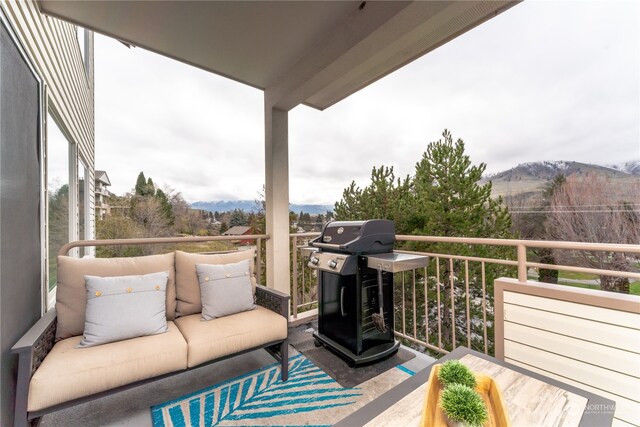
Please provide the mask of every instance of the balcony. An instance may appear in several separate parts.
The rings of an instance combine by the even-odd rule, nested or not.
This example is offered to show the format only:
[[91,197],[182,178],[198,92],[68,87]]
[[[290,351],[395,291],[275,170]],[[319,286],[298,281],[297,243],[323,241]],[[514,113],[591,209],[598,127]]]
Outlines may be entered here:
[[[536,281],[539,268],[628,278],[635,290],[640,278],[636,263],[632,271],[617,271],[574,266],[541,264],[530,260],[530,249],[543,247],[566,251],[595,251],[624,254],[631,258],[640,254],[640,246],[541,241],[431,237],[427,236],[397,236],[397,245],[447,243],[454,251],[412,251],[430,256],[430,263],[426,268],[395,274],[394,293],[395,334],[406,351],[418,352],[410,366],[414,373],[457,347],[464,346],[617,402],[614,425],[636,425],[640,423],[640,403],[637,399],[640,389],[640,297],[572,286],[547,284]],[[159,381],[46,416],[43,421],[44,426],[68,425],[71,418],[79,425],[95,424],[150,425],[149,407],[244,374],[274,362],[265,352],[257,350],[173,378]],[[290,334],[312,325],[317,313],[317,289],[315,271],[307,267],[307,241],[318,233],[291,234],[291,264],[292,268]],[[246,236],[256,243],[256,276],[265,278],[264,257],[266,235]],[[228,240],[224,237],[170,238],[139,240],[139,244],[211,240]],[[506,256],[500,259],[478,256],[486,246],[506,248]],[[107,243],[125,244],[129,241],[74,242],[60,250],[65,251],[76,245],[88,246]]]

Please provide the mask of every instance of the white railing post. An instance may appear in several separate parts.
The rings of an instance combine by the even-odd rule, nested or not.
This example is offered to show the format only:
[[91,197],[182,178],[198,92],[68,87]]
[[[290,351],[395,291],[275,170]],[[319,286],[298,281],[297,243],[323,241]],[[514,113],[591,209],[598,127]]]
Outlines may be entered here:
[[525,245],[519,244],[517,247],[517,251],[518,273],[518,281],[523,283],[527,282],[527,250]]
[[294,235],[292,238],[292,267],[293,271],[292,276],[292,304],[293,318],[297,320],[298,308],[298,261],[297,257],[298,247],[298,243],[297,236]]

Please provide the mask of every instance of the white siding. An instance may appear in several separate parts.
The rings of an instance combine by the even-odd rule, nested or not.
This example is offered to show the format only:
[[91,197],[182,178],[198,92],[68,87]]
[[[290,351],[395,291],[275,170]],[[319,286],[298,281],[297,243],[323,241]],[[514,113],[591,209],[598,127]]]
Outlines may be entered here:
[[[504,360],[591,392],[616,401],[616,425],[640,425],[640,297],[637,311],[616,310],[611,303],[600,305],[581,303],[579,298],[575,299],[528,294],[532,286],[523,285],[515,292],[505,288],[502,294],[503,304],[503,336]],[[601,300],[608,298],[607,294],[602,293]],[[567,294],[571,294],[571,288],[567,288]]]
[[[79,43],[75,25],[41,14],[34,0],[0,0],[0,7],[38,75],[42,80],[46,97],[44,104],[46,109],[41,120],[44,125],[48,112],[55,119],[57,126],[72,145],[75,156],[71,161],[70,171],[77,170],[78,162],[82,158],[89,173],[89,198],[86,208],[90,214],[89,219],[85,225],[90,231],[91,238],[95,236],[93,181],[95,166],[95,131],[93,79],[93,33],[87,32],[84,40]],[[70,189],[69,208],[70,220],[69,231],[78,230],[77,173],[70,173],[69,180]],[[55,261],[54,257],[49,258],[48,237],[43,239],[43,287],[47,288],[45,295],[55,296],[55,290],[48,294],[48,264]],[[43,235],[48,236],[47,212],[45,207],[43,214]],[[43,200],[47,200],[46,170],[43,174]],[[47,309],[47,301],[52,302],[52,298],[43,302],[43,310]],[[84,62],[80,50],[86,46]],[[76,239],[75,234],[70,234],[71,239]]]
[[78,152],[87,162],[92,175],[95,168],[95,153],[94,148],[95,140],[93,82],[93,53],[91,48],[86,54],[90,71],[87,75],[76,35],[76,27],[69,23],[40,14],[34,1],[14,1],[0,0],[0,4],[33,63],[38,73],[43,79],[47,88],[49,109],[63,128],[71,142],[78,145]]

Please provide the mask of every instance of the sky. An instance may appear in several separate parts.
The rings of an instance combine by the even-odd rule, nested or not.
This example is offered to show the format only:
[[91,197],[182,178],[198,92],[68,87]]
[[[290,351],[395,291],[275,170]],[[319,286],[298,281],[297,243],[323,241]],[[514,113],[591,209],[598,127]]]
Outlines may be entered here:
[[[290,203],[334,204],[352,180],[362,187],[367,186],[373,166],[393,166],[397,176],[412,175],[429,142],[439,140],[445,128],[465,141],[466,152],[475,164],[485,162],[488,174],[502,171],[526,162],[565,160],[605,165],[640,160],[640,1],[539,1],[525,1],[322,112],[301,105],[289,112],[289,147]],[[112,183],[110,190],[120,195],[131,190],[141,170],[157,184],[180,191],[187,201],[257,199],[264,182],[264,142],[263,95],[261,91],[138,48],[129,49],[111,38],[95,35],[96,130],[96,169],[106,170]]]

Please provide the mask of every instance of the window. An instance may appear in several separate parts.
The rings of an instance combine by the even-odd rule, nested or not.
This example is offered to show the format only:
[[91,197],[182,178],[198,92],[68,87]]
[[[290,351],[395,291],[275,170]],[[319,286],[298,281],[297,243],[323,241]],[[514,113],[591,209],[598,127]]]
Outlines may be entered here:
[[71,216],[70,207],[70,167],[70,143],[48,112],[47,117],[47,154],[46,158],[48,203],[47,233],[48,245],[48,290],[52,291],[57,282],[57,266],[56,259],[59,249],[70,240],[70,220]]

